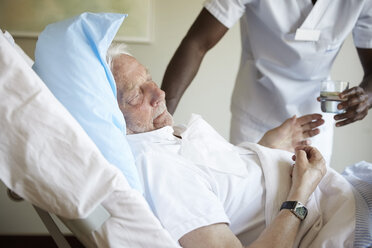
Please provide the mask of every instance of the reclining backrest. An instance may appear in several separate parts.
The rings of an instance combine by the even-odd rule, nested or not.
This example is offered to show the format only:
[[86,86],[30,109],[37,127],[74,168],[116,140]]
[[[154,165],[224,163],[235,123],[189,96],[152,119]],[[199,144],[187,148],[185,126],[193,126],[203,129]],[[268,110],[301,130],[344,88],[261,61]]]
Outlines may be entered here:
[[[95,243],[89,238],[94,231],[98,230],[107,219],[111,217],[110,213],[101,205],[98,205],[96,209],[84,219],[70,219],[59,217],[62,222],[79,240],[86,247],[96,247]],[[53,239],[59,248],[71,248],[69,243],[53,218],[51,214],[40,208],[34,205],[33,206],[36,212],[39,216]],[[7,193],[9,198],[14,201],[17,202],[23,201],[23,198],[8,188]]]
[[15,50],[9,41],[0,32],[0,131],[0,178],[6,186],[31,203],[47,211],[68,219],[81,219],[87,217],[101,204],[111,215],[97,230],[80,240],[88,239],[99,247],[178,247],[153,214],[140,193],[130,187],[122,172],[108,162],[82,128],[64,107],[57,100],[40,79]]

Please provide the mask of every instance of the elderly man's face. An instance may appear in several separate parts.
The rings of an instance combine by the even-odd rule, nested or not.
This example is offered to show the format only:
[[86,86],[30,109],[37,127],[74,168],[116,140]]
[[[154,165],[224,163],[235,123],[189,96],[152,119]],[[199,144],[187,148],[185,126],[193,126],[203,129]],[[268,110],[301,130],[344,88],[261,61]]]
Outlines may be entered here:
[[134,57],[127,55],[120,55],[113,60],[113,73],[117,86],[117,96],[120,109],[122,112],[126,121],[128,134],[139,133],[146,132],[161,128],[165,126],[174,124],[172,117],[168,112],[165,103],[165,94],[152,80],[150,75],[144,66],[139,63]]

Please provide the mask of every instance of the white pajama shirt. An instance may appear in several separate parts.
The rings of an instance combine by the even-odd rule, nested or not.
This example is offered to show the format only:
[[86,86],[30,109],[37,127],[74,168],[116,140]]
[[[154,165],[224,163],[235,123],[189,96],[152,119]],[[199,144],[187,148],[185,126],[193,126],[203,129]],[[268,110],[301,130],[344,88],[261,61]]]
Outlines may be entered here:
[[[144,184],[145,197],[153,211],[176,241],[185,234],[199,227],[219,223],[228,223],[235,234],[245,233],[244,240],[252,241],[256,239],[265,226],[264,215],[264,186],[262,174],[257,155],[249,150],[236,148],[223,139],[217,132],[198,116],[194,115],[185,132],[181,134],[182,140],[173,135],[173,128],[169,126],[151,132],[127,136],[135,157],[137,167]],[[195,147],[199,151],[192,151]]]
[[[219,223],[227,223],[235,235],[246,245],[255,240],[266,226],[270,225],[279,211],[281,203],[286,200],[291,184],[290,171],[293,163],[291,159],[292,153],[280,150],[267,148],[253,143],[244,143],[239,146],[234,146],[227,142],[210,126],[199,116],[194,115],[186,127],[174,129],[169,126],[150,132],[127,136],[135,158],[135,162],[143,185],[146,199],[154,213],[176,241],[189,232],[201,227]],[[352,247],[354,238],[355,218],[355,209],[354,196],[350,184],[339,174],[329,167],[328,172],[306,204],[309,210],[307,218],[301,225],[295,243],[295,247]],[[174,130],[183,138],[178,138],[173,135]]]

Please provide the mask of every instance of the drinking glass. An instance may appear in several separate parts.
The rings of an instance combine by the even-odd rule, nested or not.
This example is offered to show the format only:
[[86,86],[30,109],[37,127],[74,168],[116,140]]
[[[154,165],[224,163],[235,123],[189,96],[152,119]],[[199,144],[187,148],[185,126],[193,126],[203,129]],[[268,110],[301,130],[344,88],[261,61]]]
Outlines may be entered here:
[[348,100],[346,99],[340,99],[339,96],[340,93],[349,88],[349,82],[343,81],[326,80],[321,82],[320,99],[321,105],[321,109],[323,112],[340,114],[344,112],[346,110],[342,109],[341,110],[337,109],[337,105],[342,102]]

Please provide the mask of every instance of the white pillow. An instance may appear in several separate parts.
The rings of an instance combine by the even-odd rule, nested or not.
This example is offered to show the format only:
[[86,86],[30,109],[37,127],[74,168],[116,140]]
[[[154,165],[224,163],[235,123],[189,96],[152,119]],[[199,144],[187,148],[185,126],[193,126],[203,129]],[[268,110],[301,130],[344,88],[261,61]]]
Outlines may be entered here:
[[35,62],[33,68],[59,101],[66,107],[95,143],[107,160],[121,170],[132,187],[142,192],[142,188],[132,153],[126,138],[126,129],[124,117],[119,108],[116,96],[116,85],[112,74],[106,62],[106,56],[107,50],[126,15],[114,13],[84,13],[70,19],[48,25],[38,38],[35,53]]
[[78,218],[85,217],[113,191],[130,189],[129,184],[119,170],[108,162],[82,128],[66,109],[59,102],[0,31],[0,166],[0,178],[6,186],[30,202],[46,210],[68,218]]

